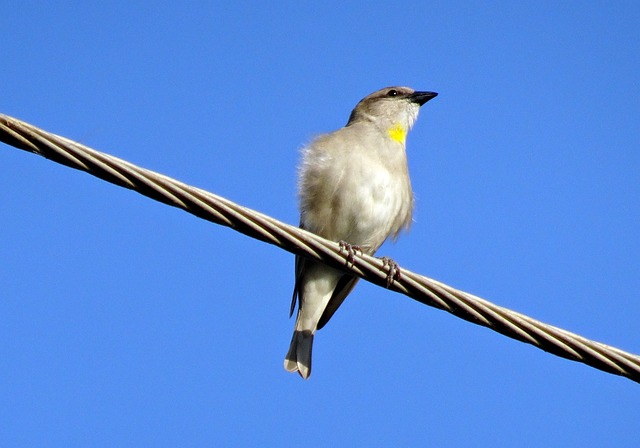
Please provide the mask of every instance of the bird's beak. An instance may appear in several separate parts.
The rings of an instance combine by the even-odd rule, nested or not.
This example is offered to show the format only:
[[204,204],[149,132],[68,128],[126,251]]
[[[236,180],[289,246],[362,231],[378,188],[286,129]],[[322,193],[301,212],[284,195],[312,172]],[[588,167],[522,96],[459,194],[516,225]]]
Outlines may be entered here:
[[421,91],[417,91],[408,96],[408,99],[412,102],[420,105],[421,106],[438,95],[439,94],[435,92]]

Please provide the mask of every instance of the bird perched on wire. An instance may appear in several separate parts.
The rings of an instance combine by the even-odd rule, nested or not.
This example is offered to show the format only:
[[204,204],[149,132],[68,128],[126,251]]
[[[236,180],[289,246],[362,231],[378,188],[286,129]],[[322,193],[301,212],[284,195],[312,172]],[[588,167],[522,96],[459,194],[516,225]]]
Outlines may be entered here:
[[[347,261],[352,260],[357,251],[372,255],[389,236],[396,238],[400,231],[411,226],[414,199],[408,171],[405,148],[406,136],[416,120],[421,106],[436,96],[435,92],[416,91],[406,87],[387,87],[371,94],[360,101],[352,111],[346,126],[334,132],[319,136],[303,149],[301,166],[299,172],[300,227],[330,240],[337,241],[348,251]],[[284,362],[285,370],[292,372],[298,371],[303,378],[308,378],[311,372],[312,346],[315,332],[326,324],[356,284],[357,277],[297,255],[295,266],[295,282],[290,315],[298,302],[298,312],[292,341]]]

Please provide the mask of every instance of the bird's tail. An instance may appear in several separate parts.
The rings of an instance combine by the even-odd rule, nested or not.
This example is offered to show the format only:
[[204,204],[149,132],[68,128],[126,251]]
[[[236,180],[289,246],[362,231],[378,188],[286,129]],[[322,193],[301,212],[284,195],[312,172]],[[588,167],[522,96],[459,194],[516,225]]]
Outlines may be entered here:
[[307,379],[309,378],[311,371],[312,349],[314,334],[308,330],[295,330],[292,338],[290,347],[284,361],[284,368],[290,372],[298,372],[302,378]]

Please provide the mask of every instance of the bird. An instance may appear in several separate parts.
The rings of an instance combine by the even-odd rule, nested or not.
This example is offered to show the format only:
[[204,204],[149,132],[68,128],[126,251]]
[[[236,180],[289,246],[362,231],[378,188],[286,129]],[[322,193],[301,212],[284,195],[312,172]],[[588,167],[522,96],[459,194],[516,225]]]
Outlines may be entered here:
[[[438,95],[436,92],[414,90],[408,87],[386,87],[370,94],[356,104],[345,126],[333,132],[318,136],[302,149],[301,160],[298,170],[298,192],[301,228],[338,243],[347,251],[347,264],[358,253],[373,255],[388,237],[396,239],[401,231],[410,228],[414,203],[406,156],[406,136],[416,121],[421,106]],[[324,327],[357,283],[358,277],[300,256],[296,256],[294,289],[290,311],[291,318],[297,302],[298,308],[293,336],[283,365],[288,372],[298,372],[302,378],[308,379],[311,373],[312,348],[315,332]]]

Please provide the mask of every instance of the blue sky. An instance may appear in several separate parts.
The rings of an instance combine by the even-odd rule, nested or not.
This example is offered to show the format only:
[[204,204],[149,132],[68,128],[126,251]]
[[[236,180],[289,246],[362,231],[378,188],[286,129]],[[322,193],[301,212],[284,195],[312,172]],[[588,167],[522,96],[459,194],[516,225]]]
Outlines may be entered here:
[[[343,126],[357,100],[380,87],[400,84],[441,94],[425,106],[408,142],[409,163],[417,204],[412,231],[378,251],[408,268],[538,319],[639,354],[640,286],[640,83],[640,6],[635,2],[504,2],[490,5],[467,2],[372,2],[364,7],[332,2],[307,7],[295,2],[261,6],[245,2],[162,5],[156,2],[54,3],[27,1],[3,4],[0,26],[2,47],[0,112],[213,192],[292,224],[298,223],[294,175],[300,147],[314,135]],[[640,418],[640,387],[636,383],[554,356],[362,281],[315,342],[313,376],[306,382],[282,369],[294,322],[287,318],[293,278],[292,255],[87,175],[0,144],[0,317],[0,446],[368,446],[635,446]]]

